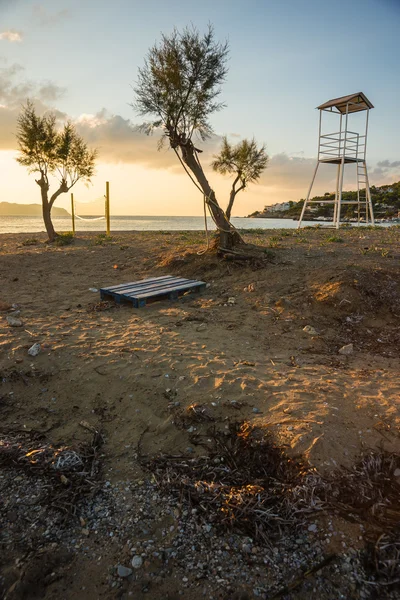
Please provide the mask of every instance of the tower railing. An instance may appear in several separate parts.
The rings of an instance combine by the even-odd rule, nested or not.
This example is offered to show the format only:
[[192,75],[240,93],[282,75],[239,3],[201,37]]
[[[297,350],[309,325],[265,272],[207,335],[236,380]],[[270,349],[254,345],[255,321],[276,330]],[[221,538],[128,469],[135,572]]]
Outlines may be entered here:
[[318,151],[318,160],[326,162],[335,161],[335,162],[343,157],[356,161],[361,160],[365,160],[365,153],[366,145],[365,140],[366,136],[348,130],[344,131],[342,131],[325,134],[320,136]]

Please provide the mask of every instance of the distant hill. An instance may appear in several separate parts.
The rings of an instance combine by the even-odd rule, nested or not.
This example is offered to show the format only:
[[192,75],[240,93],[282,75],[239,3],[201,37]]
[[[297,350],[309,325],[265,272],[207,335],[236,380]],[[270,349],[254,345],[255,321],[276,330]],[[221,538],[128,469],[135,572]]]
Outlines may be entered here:
[[[0,202],[0,216],[42,216],[42,206],[39,204],[23,204],[4,202]],[[66,209],[58,207],[53,207],[52,211],[52,215],[56,217],[67,217],[71,215]]]
[[[397,218],[400,211],[400,181],[391,184],[379,186],[370,186],[371,196],[375,216],[379,218],[388,219]],[[271,206],[267,206],[261,211],[257,211],[248,216],[252,218],[285,218],[298,219],[304,203],[304,198],[299,201],[277,204]],[[315,219],[322,218],[332,218],[333,212],[333,204],[327,204],[326,201],[334,201],[335,197],[334,193],[327,192],[322,196],[313,196],[314,204],[307,208],[306,217]],[[346,211],[342,217],[351,219],[356,217],[357,205],[346,205]],[[343,191],[342,198],[344,201],[348,200],[357,201],[357,191]],[[317,204],[319,200],[322,204]]]

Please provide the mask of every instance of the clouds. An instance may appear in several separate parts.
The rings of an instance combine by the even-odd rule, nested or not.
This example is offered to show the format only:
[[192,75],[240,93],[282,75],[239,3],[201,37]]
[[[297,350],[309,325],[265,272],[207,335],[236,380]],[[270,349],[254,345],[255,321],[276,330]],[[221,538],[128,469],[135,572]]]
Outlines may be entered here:
[[0,33],[0,40],[3,40],[11,42],[11,43],[16,42],[21,42],[23,38],[23,36],[22,32],[14,30],[9,30],[1,32]]
[[21,65],[15,63],[9,66],[0,67],[0,103],[10,108],[18,106],[28,98],[32,97],[44,103],[57,101],[64,95],[65,89],[50,81],[35,83],[24,78],[25,70]]
[[[84,113],[72,119],[81,135],[90,146],[99,150],[99,163],[134,165],[158,172],[158,176],[163,171],[173,174],[181,173],[185,178],[182,167],[174,153],[166,143],[162,150],[156,151],[162,130],[156,131],[151,137],[142,133],[131,119],[115,114],[103,109],[94,114]],[[59,121],[63,122],[71,117],[55,108],[59,100],[64,95],[65,90],[52,81],[33,82],[26,78],[26,72],[20,64],[0,63],[0,150],[15,150],[17,146],[15,136],[18,116],[22,104],[29,98],[33,100],[39,113],[51,110],[55,112]],[[283,152],[271,156],[267,170],[262,174],[259,185],[251,187],[244,197],[249,198],[254,196],[260,204],[266,204],[281,200],[298,200],[306,195],[316,163],[316,158],[303,156],[301,152],[289,154]],[[203,152],[200,158],[211,184],[216,189],[225,189],[224,194],[230,189],[231,179],[222,177],[212,172],[210,166],[213,155],[219,151],[222,137],[215,135],[205,143],[198,143]],[[370,184],[380,185],[394,181],[400,170],[400,161],[381,160],[370,172]],[[337,170],[331,165],[320,165],[313,195],[334,190]],[[350,167],[345,170],[345,189],[356,189],[356,174]],[[241,137],[238,133],[231,133],[230,137],[237,139]]]
[[67,9],[62,9],[58,11],[52,13],[46,10],[46,8],[41,4],[37,4],[33,6],[32,12],[34,20],[41,26],[46,27],[55,25],[71,17],[71,12]]
[[[41,113],[45,112],[55,102],[61,98],[65,90],[49,80],[41,83],[35,83],[24,78],[25,70],[20,64],[13,64],[8,66],[5,62],[6,66],[0,68],[0,150],[8,150],[16,148],[16,142],[15,135],[18,115],[22,104],[29,98],[34,100],[37,110]],[[58,118],[63,119],[66,115],[56,110]]]
[[382,160],[384,161],[379,161],[377,164],[377,166],[383,169],[388,169],[399,168],[400,166],[400,161],[397,161],[391,162],[388,160]]
[[[114,163],[124,163],[139,164],[148,168],[157,169],[166,169],[178,172],[182,172],[182,167],[167,143],[158,152],[157,148],[162,132],[161,130],[155,131],[153,135],[146,135],[129,119],[109,113],[105,108],[95,114],[82,114],[75,122],[78,132],[90,145],[99,148],[99,160]],[[206,144],[202,144],[202,163],[208,166],[211,161],[213,154],[218,151],[221,138],[213,135]]]
[[400,180],[400,161],[391,161],[386,159],[381,161],[377,162],[377,166],[370,172],[369,176],[371,184],[377,185],[381,185],[390,184],[394,181]]

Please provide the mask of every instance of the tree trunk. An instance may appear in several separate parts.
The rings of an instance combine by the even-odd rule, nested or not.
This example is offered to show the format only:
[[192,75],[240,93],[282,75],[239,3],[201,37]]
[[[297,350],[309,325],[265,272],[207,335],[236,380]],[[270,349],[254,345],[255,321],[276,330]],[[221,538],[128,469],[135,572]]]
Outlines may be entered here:
[[236,194],[236,190],[232,189],[230,195],[230,197],[228,205],[226,210],[225,213],[228,219],[232,218],[231,217],[231,213],[232,209]]
[[42,184],[44,185],[40,185],[41,189],[42,203],[42,213],[44,222],[48,236],[50,242],[53,242],[57,236],[51,218],[51,206],[48,200],[48,190],[46,184]]
[[183,161],[192,172],[199,184],[206,198],[207,203],[214,219],[219,232],[220,240],[220,246],[223,248],[231,249],[242,240],[239,234],[232,226],[223,210],[219,207],[215,194],[210,185],[201,167],[194,154],[194,149],[190,141],[188,144],[180,145]]

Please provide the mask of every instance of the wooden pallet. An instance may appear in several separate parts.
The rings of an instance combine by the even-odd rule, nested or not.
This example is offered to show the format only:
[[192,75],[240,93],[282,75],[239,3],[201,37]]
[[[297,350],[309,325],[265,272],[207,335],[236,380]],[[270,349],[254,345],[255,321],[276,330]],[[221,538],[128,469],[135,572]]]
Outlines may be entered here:
[[148,301],[152,301],[164,299],[176,300],[182,295],[187,292],[199,292],[206,287],[206,283],[201,281],[191,280],[168,275],[134,282],[127,283],[100,289],[101,299],[113,298],[118,304],[123,301],[132,303],[135,308],[145,307]]

